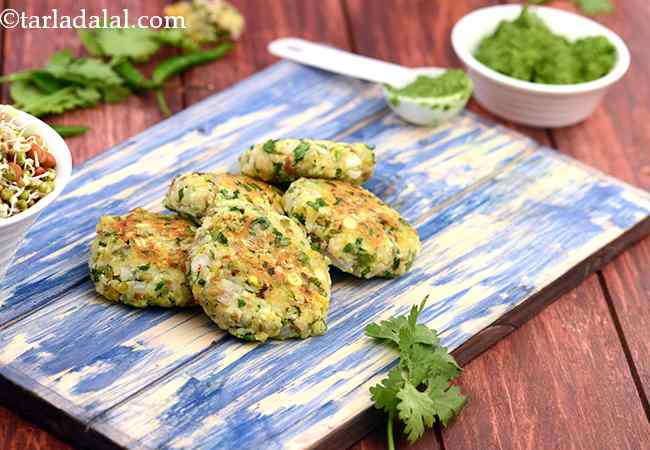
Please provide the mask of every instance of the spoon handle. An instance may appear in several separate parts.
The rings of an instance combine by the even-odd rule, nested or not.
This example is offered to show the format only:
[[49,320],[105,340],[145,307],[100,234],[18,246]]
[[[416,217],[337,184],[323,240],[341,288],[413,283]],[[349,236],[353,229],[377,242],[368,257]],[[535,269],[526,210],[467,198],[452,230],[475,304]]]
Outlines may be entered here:
[[410,82],[413,78],[410,69],[394,64],[358,55],[329,46],[315,43],[299,38],[282,38],[269,43],[268,49],[273,55],[307,65],[343,75],[378,83],[385,83],[397,86]]

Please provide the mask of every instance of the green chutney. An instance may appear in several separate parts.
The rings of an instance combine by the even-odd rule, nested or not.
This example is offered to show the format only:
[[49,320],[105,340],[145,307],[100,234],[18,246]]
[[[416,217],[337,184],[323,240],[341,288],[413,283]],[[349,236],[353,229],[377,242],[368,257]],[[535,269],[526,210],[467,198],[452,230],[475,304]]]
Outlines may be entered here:
[[494,33],[482,39],[474,55],[476,59],[493,70],[514,78],[535,83],[552,84],[576,84],[592,81],[607,75],[616,63],[617,55],[615,46],[604,36],[585,37],[572,42],[563,36],[553,33],[541,18],[524,7],[518,18],[513,21],[502,21]]
[[471,91],[471,81],[464,71],[457,69],[450,69],[437,76],[431,76],[421,75],[417,76],[416,80],[401,88],[396,88],[392,86],[387,86],[387,90],[391,93],[391,97],[396,96],[422,99],[425,98],[441,98],[459,94],[469,94]]

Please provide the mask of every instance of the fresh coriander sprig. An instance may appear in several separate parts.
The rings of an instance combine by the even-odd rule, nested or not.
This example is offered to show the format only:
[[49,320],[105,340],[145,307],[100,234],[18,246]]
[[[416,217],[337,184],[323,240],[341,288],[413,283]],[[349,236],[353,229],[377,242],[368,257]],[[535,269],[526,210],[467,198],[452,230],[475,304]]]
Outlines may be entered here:
[[424,309],[428,296],[420,304],[412,307],[408,316],[400,316],[377,323],[369,324],[364,331],[368,336],[381,340],[399,351],[400,359],[398,365],[389,371],[388,376],[370,390],[375,407],[388,414],[387,434],[388,448],[394,450],[393,423],[397,416],[405,425],[404,431],[411,444],[422,436],[426,428],[432,428],[435,422],[440,422],[444,426],[459,413],[466,401],[459,388],[449,383],[462,371],[456,361],[440,343],[436,331],[422,324],[417,324],[417,318]]

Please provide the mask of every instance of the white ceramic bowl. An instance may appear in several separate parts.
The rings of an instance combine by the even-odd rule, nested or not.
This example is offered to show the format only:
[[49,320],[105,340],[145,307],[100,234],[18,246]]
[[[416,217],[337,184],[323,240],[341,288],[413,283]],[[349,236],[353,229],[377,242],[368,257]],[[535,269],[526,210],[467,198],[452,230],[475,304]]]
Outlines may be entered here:
[[630,54],[623,40],[615,33],[603,26],[587,18],[557,9],[545,7],[529,7],[540,16],[555,33],[562,34],[573,40],[587,36],[604,35],[617,49],[617,61],[610,73],[599,79],[585,83],[570,85],[548,85],[518,80],[499,73],[487,67],[474,58],[473,54],[482,38],[493,33],[502,20],[513,20],[521,13],[522,5],[504,5],[478,9],[460,19],[453,28],[451,37],[454,50],[465,66],[474,83],[474,96],[483,107],[497,115],[514,122],[539,127],[561,127],[578,123],[590,115],[599,104],[609,87],[618,81],[626,72],[630,63]]
[[0,112],[4,112],[16,118],[18,123],[27,127],[28,132],[41,136],[47,149],[54,155],[57,164],[56,168],[57,172],[54,190],[30,208],[23,212],[8,218],[0,218],[0,282],[1,282],[16,251],[27,231],[39,214],[53,202],[60,194],[70,179],[72,167],[71,157],[69,149],[65,142],[56,131],[37,118],[7,105],[0,105]]

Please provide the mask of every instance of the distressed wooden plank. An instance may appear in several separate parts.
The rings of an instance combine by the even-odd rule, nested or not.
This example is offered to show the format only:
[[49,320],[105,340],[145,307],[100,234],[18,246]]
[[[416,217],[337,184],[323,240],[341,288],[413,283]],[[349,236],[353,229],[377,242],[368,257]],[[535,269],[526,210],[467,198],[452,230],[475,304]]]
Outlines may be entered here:
[[[99,450],[110,448],[114,448],[114,444],[105,437],[91,431],[86,428],[84,424],[74,419],[71,415],[71,410],[64,411],[55,406],[56,401],[52,402],[47,400],[56,397],[53,393],[41,389],[36,383],[29,386],[21,386],[13,383],[6,377],[0,376],[0,400],[2,404],[10,405],[11,409],[21,415],[30,419],[58,437],[85,447]],[[14,374],[20,378],[20,373]]]
[[[403,33],[407,30],[403,29],[402,28],[401,33]],[[640,298],[643,302],[644,297],[640,297]],[[615,170],[612,170],[613,173],[615,173]],[[524,352],[528,349],[527,348],[523,350],[525,351]],[[643,153],[640,155],[643,156]],[[641,317],[642,318],[643,318],[642,314]],[[637,61],[639,60],[637,59],[636,59]],[[396,14],[391,14],[394,15]],[[549,319],[544,319],[547,320]],[[373,448],[375,447],[370,447]],[[525,415],[525,412],[524,413]]]
[[[131,448],[142,444],[172,447],[196,446],[214,448],[235,448],[247,445],[291,448],[309,446],[369,406],[367,389],[393,361],[393,353],[371,343],[361,335],[366,323],[406,310],[412,302],[430,291],[435,302],[424,312],[424,320],[442,332],[443,343],[453,349],[589,254],[593,249],[602,247],[614,237],[606,229],[613,225],[617,235],[628,220],[635,221],[634,205],[612,193],[609,181],[595,181],[591,173],[571,165],[545,150],[532,154],[464,198],[436,212],[433,217],[420,216],[418,230],[425,241],[423,253],[411,275],[389,282],[372,281],[362,293],[358,284],[345,279],[335,283],[327,337],[292,343],[258,346],[227,340],[171,376],[112,410],[90,426]],[[260,430],[254,437],[242,432],[243,428]],[[110,429],[120,429],[120,436],[110,435]],[[648,214],[645,204],[638,217]],[[496,268],[491,261],[503,261]]]
[[[156,204],[165,188],[154,178],[163,172],[228,166],[248,141],[266,139],[270,122],[284,132],[324,133],[378,142],[377,181],[370,186],[417,224],[426,247],[413,272],[399,280],[366,282],[360,290],[358,280],[341,276],[334,288],[329,331],[327,338],[256,346],[225,338],[210,346],[221,334],[170,312],[132,311],[89,298],[90,285],[80,285],[69,295],[8,326],[0,334],[4,377],[34,392],[84,422],[112,405],[118,405],[91,422],[94,431],[103,433],[121,445],[136,445],[142,432],[153,445],[189,443],[215,445],[219,438],[238,446],[237,427],[206,435],[204,429],[229,420],[241,424],[266,426],[257,439],[279,445],[285,439],[298,445],[318,442],[331,430],[368,407],[367,385],[392,363],[393,354],[369,344],[360,334],[364,323],[402,311],[428,290],[438,300],[424,316],[443,333],[445,343],[453,349],[646,217],[650,206],[648,196],[579,166],[548,150],[537,150],[531,141],[468,115],[437,129],[410,128],[378,109],[349,119],[336,103],[349,94],[339,79],[288,64],[278,65],[249,82],[285,101],[301,101],[301,96],[283,96],[261,80],[296,73],[318,83],[318,93],[327,92],[327,107],[351,121],[306,123],[304,107],[297,116],[275,111],[258,124],[260,112],[269,106],[256,100],[250,114],[245,106],[230,102],[234,91],[227,92],[216,112],[209,99],[175,118],[182,124],[195,120],[199,133],[164,123],[94,162],[85,165],[77,174],[104,169],[105,179],[90,178],[65,195],[68,202],[98,200],[94,208],[122,208],[130,204]],[[86,325],[100,345],[78,351],[67,343]],[[271,397],[231,380],[246,380],[279,387]],[[283,398],[293,398],[305,387],[302,408],[275,409]],[[378,91],[358,85],[364,102],[377,105]],[[297,423],[289,435],[274,432],[285,423]],[[167,336],[183,336],[182,350],[173,346]],[[140,178],[123,176],[136,165],[143,170]],[[76,240],[93,232],[81,226],[73,233]],[[156,388],[119,403],[150,383]],[[101,200],[118,195],[124,199],[122,204]],[[57,357],[62,349],[73,352],[68,360]],[[72,206],[66,203],[58,214],[70,215]],[[488,263],[494,260],[508,261],[495,268]],[[202,408],[191,408],[199,395]],[[335,80],[337,88],[328,87],[326,79]],[[34,365],[34,360],[61,362]],[[224,404],[239,396],[240,404]],[[205,148],[216,149],[208,159]],[[275,423],[266,422],[272,410]],[[158,385],[156,378],[170,379]],[[325,385],[317,383],[327,374]],[[142,377],[143,366],[150,370]]]
[[[491,2],[483,0],[456,0],[452,2],[404,2],[387,0],[383,4],[385,8],[376,8],[371,0],[345,0],[350,26],[354,51],[369,56],[402,64],[411,67],[426,66],[449,67],[460,67],[460,62],[452,50],[450,39],[450,32],[455,22],[471,10],[492,4],[499,4],[497,0]],[[386,449],[385,427],[378,425],[382,422],[375,417],[366,427],[354,426],[358,430],[369,429],[372,425],[377,426],[376,430],[353,447],[354,450]],[[469,348],[461,353],[475,355],[481,353],[494,342],[506,334],[501,330],[491,327],[470,340],[480,340],[480,343],[468,342],[463,346]],[[436,448],[441,445],[434,431],[428,431],[415,445],[408,447],[402,439],[397,448]],[[466,108],[487,118],[504,123],[471,99]],[[385,30],[399,30],[400,39],[384,39]],[[545,133],[540,133],[533,138],[539,139],[545,137]],[[392,14],[386,14],[385,10],[390,10]],[[488,334],[493,337],[486,340]]]
[[[6,363],[20,359],[21,369],[49,389],[60,392],[84,409],[83,417],[88,420],[104,408],[116,403],[209,347],[217,337],[204,329],[208,321],[197,313],[179,316],[158,311],[141,313],[128,308],[118,308],[97,299],[87,280],[66,297],[45,307],[9,328],[0,340],[9,342],[5,348]],[[434,130],[414,127],[405,131],[391,116],[382,116],[368,123],[364,131],[356,130],[349,135],[350,139],[361,139],[378,144],[378,156],[384,162],[378,166],[376,178],[383,182],[371,184],[375,192],[398,207],[409,218],[416,221],[421,213],[440,207],[450,199],[531,151],[535,146],[531,141],[508,134],[500,128],[482,122],[470,114]],[[79,349],[73,344],[79,336],[79,327],[86,323],[97,324],[87,330],[88,338],[93,337],[104,344]],[[57,360],[34,368],[30,363],[36,353],[47,359],[49,355]],[[144,202],[158,202],[160,193],[148,192]],[[122,363],[112,367],[108,363],[117,356]],[[142,374],[143,369],[155,365],[156,369]],[[62,359],[58,356],[62,350],[70,357]],[[24,332],[31,328],[40,330],[35,334]],[[110,327],[111,322],[123,324],[118,328]],[[81,237],[80,231],[76,229],[75,236]],[[165,359],[170,354],[176,358]]]
[[[159,121],[163,118],[152,95],[147,94],[143,96],[132,96],[125,102],[66,113],[64,117],[55,117],[50,120],[55,123],[89,125],[92,131],[80,137],[68,140],[75,165],[103,150],[127,139]],[[66,48],[71,49],[77,56],[84,52],[75,30],[69,29],[24,29],[17,27],[7,34],[5,49],[13,57],[4,59],[3,74],[42,66],[54,52]],[[100,14],[104,8],[111,14],[122,15],[122,8],[127,8],[132,21],[142,15],[160,15],[166,2],[162,0],[135,2],[127,0],[92,0],[83,4],[87,16]],[[81,6],[75,2],[63,2],[55,0],[44,0],[36,2],[27,2],[16,0],[8,0],[7,6],[27,15],[51,15],[52,9],[57,9],[60,16],[64,15],[75,16],[79,15]],[[169,81],[168,98],[171,107],[176,111],[182,107],[180,79]],[[148,65],[149,69],[164,57],[173,54],[173,50],[165,49]],[[10,101],[5,87],[4,101]]]
[[[66,190],[53,206],[43,213],[26,238],[0,290],[0,325],[49,301],[86,278],[87,244],[100,215],[122,213],[138,205],[159,205],[172,177],[179,173],[193,170],[228,169],[243,150],[253,142],[279,136],[296,135],[331,137],[383,110],[384,104],[377,90],[359,82],[350,82],[339,78],[334,82],[326,83],[330,78],[322,72],[300,68],[289,63],[281,63],[225,92],[197,105],[127,141],[76,169]],[[295,95],[288,99],[283,89],[295,90]]]
[[[592,276],[577,289],[566,295],[520,329],[509,339],[501,341],[491,351],[467,365],[460,381],[470,398],[470,404],[455,423],[443,432],[445,448],[449,450],[469,448],[515,449],[560,448],[592,449],[597,448],[636,449],[650,446],[650,430],[635,388],[625,371],[626,361],[596,277]],[[564,323],[558,330],[557,323]],[[577,429],[581,436],[575,436]]]
[[[433,131],[412,126],[401,134],[402,123],[383,113],[383,101],[377,88],[286,63],[280,63],[262,74],[181,114],[177,122],[185,125],[170,127],[167,121],[86,164],[76,171],[68,189],[49,211],[43,214],[19,251],[15,265],[8,273],[4,290],[0,293],[0,323],[4,323],[49,301],[87,277],[87,247],[99,215],[123,212],[140,204],[158,207],[171,178],[182,171],[227,169],[232,166],[241,151],[253,142],[284,135],[295,135],[367,140],[391,147],[391,152],[381,163],[380,168],[390,163],[393,175],[403,157],[429,160],[425,168],[437,182],[431,192],[421,193],[411,205],[411,211],[432,199],[434,203],[448,198],[508,163],[526,147],[536,145],[521,138],[515,146],[504,145],[511,141],[505,129],[479,121],[468,115]],[[369,185],[385,195],[392,184],[416,193],[414,186],[423,169],[418,169],[410,180],[402,174],[384,178],[378,177]],[[250,112],[234,105],[246,95],[248,89],[264,93],[264,98],[253,102]],[[302,94],[291,97],[283,96],[279,86],[292,80]],[[479,147],[475,152],[465,152],[469,146]],[[70,228],[68,220],[78,224]],[[42,280],[48,280],[45,290]],[[388,200],[397,201],[394,195]]]

